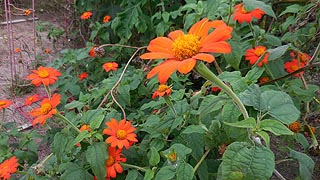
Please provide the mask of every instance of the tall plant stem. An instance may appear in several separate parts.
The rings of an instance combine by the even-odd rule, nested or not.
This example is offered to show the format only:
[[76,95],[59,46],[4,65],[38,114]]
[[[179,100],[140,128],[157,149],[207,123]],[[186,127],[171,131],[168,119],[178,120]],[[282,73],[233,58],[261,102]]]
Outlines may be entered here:
[[205,64],[201,62],[197,64],[194,70],[204,78],[214,83],[222,89],[229,97],[233,99],[233,100],[236,104],[241,112],[244,118],[245,119],[249,118],[248,112],[247,111],[245,107],[241,101],[233,91],[211,71],[209,70],[207,66],[203,65]]
[[54,116],[61,119],[62,120],[66,123],[70,125],[73,129],[79,133],[80,133],[80,130],[68,119],[62,115],[58,112],[54,115]]
[[209,153],[211,149],[208,149],[205,153],[201,158],[194,168],[193,169],[194,174],[195,173],[201,164]]

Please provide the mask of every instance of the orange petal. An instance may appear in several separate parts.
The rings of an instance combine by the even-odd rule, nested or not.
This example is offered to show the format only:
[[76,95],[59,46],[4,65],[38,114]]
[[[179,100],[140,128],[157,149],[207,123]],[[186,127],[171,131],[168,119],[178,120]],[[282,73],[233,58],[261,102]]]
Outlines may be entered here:
[[221,53],[230,53],[232,49],[231,48],[230,44],[226,43],[228,42],[222,41],[220,42],[216,42],[204,44],[206,45],[200,49],[199,52],[204,52]]
[[149,44],[147,48],[149,51],[154,52],[161,52],[165,53],[172,54],[172,47],[173,41],[171,39],[164,37],[159,37],[154,39],[149,43]]
[[172,73],[176,70],[179,63],[179,61],[172,60],[168,60],[163,62],[162,63],[154,68],[148,73],[147,77],[148,79],[152,77],[157,74],[158,74],[158,79],[161,84],[165,84],[166,82],[169,78]]
[[228,26],[221,26],[217,28],[212,32],[205,38],[200,42],[204,44],[206,43],[211,42],[213,42],[224,41],[231,38],[231,36],[232,28]]
[[163,59],[170,58],[174,58],[174,55],[166,53],[158,52],[151,52],[143,54],[139,57],[142,59]]
[[190,58],[185,60],[184,60],[179,63],[178,70],[181,73],[186,74],[190,72],[194,67],[196,63],[196,60],[192,58]]
[[201,38],[201,36],[204,32],[207,33],[208,33],[208,30],[210,30],[206,28],[209,28],[205,25],[207,24],[209,20],[208,18],[205,18],[200,21],[194,24],[190,29],[188,33],[190,34],[194,34],[200,36]]
[[220,26],[227,26],[224,21],[220,20],[215,20],[210,22],[209,21],[210,26],[214,28],[218,28]]
[[171,32],[168,34],[168,38],[169,37],[173,40],[174,40],[183,35],[184,35],[184,32],[180,30],[176,30]]
[[213,56],[209,54],[203,53],[199,53],[194,56],[193,57],[194,59],[198,59],[209,63],[213,62],[215,60],[214,56]]

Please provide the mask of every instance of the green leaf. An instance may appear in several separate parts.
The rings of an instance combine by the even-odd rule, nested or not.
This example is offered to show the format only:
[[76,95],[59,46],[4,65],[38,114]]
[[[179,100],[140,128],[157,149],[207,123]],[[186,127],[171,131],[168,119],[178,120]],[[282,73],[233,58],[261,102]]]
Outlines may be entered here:
[[259,68],[261,67],[254,66],[252,70],[251,68],[250,72],[249,70],[245,77],[246,83],[247,81],[249,85],[250,85],[257,82],[258,79],[260,78],[264,71],[264,68]]
[[261,137],[265,142],[267,147],[270,148],[270,136],[268,135],[269,134],[264,131],[256,131],[255,133]]
[[192,152],[192,151],[193,150],[188,147],[184,145],[179,143],[176,143],[174,144],[168,149],[164,151],[161,152],[165,155],[171,154],[170,153],[173,151],[177,153],[177,159],[182,160],[186,159],[186,156]]
[[248,118],[244,120],[232,123],[224,122],[224,124],[234,127],[243,128],[255,128],[256,124],[256,120],[254,118],[250,117],[251,118]]
[[310,157],[303,153],[299,152],[296,151],[289,148],[290,150],[290,157],[294,158],[294,159],[298,160],[299,164],[299,171],[301,178],[301,179],[306,180],[310,180],[312,179],[312,175],[314,170],[315,163],[314,162]]
[[250,86],[245,91],[239,94],[239,97],[243,104],[249,106],[253,106],[255,110],[260,110],[262,109],[261,100],[261,92],[260,87],[256,84],[254,84]]
[[108,154],[106,144],[105,142],[101,142],[97,143],[92,144],[94,145],[89,146],[86,152],[86,158],[90,165],[93,172],[97,178],[98,179],[105,179],[106,177],[106,164],[105,164],[108,157]]
[[270,119],[266,119],[261,121],[260,126],[263,130],[271,132],[277,136],[284,135],[293,135],[295,134],[284,125],[280,122],[276,120]]
[[245,51],[242,48],[242,43],[239,41],[231,40],[229,41],[232,48],[232,52],[224,55],[225,58],[227,63],[231,65],[234,69],[238,70],[242,57],[243,56]]
[[93,178],[93,176],[84,169],[85,168],[80,167],[76,164],[70,162],[66,167],[66,169],[64,173],[62,174],[60,179],[63,180],[92,180]]
[[171,166],[164,166],[166,167],[162,167],[156,175],[155,180],[169,180],[173,179],[175,175],[175,171],[173,167]]
[[268,112],[271,116],[279,120],[285,124],[289,124],[295,121],[299,118],[300,114],[299,110],[296,108],[290,96],[284,92],[272,90],[267,90],[261,94],[263,108],[261,109],[265,112]]
[[126,174],[126,179],[124,180],[133,180],[137,179],[139,174],[137,170],[133,169],[131,170],[129,170],[127,176]]
[[80,142],[84,139],[91,136],[91,135],[87,130],[83,130],[85,131],[80,132],[76,138],[74,139],[73,144],[75,145]]
[[272,61],[277,59],[281,57],[287,50],[290,46],[290,44],[286,44],[288,45],[283,45],[273,49],[269,49],[267,50],[270,54],[268,58],[268,61]]
[[203,125],[192,125],[188,126],[184,131],[181,132],[185,134],[197,133],[204,134],[206,131],[206,127]]
[[193,167],[189,164],[185,162],[184,162],[180,164],[177,169],[177,175],[176,180],[192,180],[194,176],[193,169]]
[[294,139],[298,142],[303,146],[304,150],[307,150],[309,147],[310,146],[308,141],[304,135],[300,133],[295,133],[294,135]]
[[234,122],[238,122],[239,117],[241,114],[241,113],[238,108],[233,102],[228,102],[230,103],[226,103],[223,107],[221,114],[221,121],[224,122],[232,123]]
[[160,161],[160,156],[157,149],[153,147],[151,147],[150,150],[150,155],[149,162],[151,166],[156,166]]
[[205,116],[205,115],[214,111],[216,111],[220,109],[224,103],[224,101],[228,98],[224,96],[219,96],[209,95],[205,97],[201,103],[199,109],[198,114],[202,115],[200,116]]
[[235,179],[233,180],[240,179],[268,179],[271,177],[275,167],[274,156],[271,150],[263,146],[254,146],[248,143],[242,142],[234,142],[228,146],[222,158],[222,162],[220,166],[221,170],[221,176],[223,177],[218,177],[218,179],[229,179],[227,180]]
[[147,169],[145,173],[144,178],[143,180],[152,180],[154,176],[154,171],[150,170],[152,169]]
[[282,12],[279,16],[279,17],[287,13],[297,13],[303,9],[303,7],[297,4],[292,4],[294,5],[287,6],[285,10],[285,11]]
[[[66,133],[59,132],[55,134],[54,139],[53,145],[53,149],[52,149],[54,154],[56,155],[58,160],[61,160],[62,158],[66,153],[67,149],[71,148],[69,147],[70,145],[73,146],[73,141],[69,138],[71,137],[65,134]],[[68,151],[67,153],[69,153]]]
[[74,100],[73,102],[72,100],[72,102],[65,105],[66,110],[67,109],[71,109],[75,108],[80,109],[85,105],[85,103]]
[[258,8],[265,12],[268,15],[274,18],[276,18],[276,16],[270,5],[268,5],[261,1],[253,0],[243,0],[244,5],[247,10],[250,11],[254,10],[254,9]]
[[90,125],[90,128],[94,129],[98,129],[103,121],[105,116],[104,115],[104,111],[102,110],[96,109],[98,110],[90,110],[85,113],[83,117],[84,122]]

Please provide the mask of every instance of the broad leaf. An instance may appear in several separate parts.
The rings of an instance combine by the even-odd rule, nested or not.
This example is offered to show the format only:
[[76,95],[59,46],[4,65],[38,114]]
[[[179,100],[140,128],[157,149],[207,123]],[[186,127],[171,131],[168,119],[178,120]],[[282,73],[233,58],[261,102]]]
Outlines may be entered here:
[[290,44],[285,45],[281,46],[280,46],[276,48],[272,49],[268,49],[268,51],[270,54],[268,58],[268,61],[272,61],[281,57],[287,50],[290,46]]
[[108,154],[106,144],[103,142],[99,142],[101,143],[96,143],[88,147],[87,151],[86,152],[86,158],[90,165],[93,171],[93,172],[98,179],[105,179],[106,177],[106,164],[105,164],[108,157]]
[[[271,150],[263,146],[254,146],[248,143],[242,142],[235,142],[230,144],[224,154],[222,158],[222,162],[220,166],[221,170],[221,175],[222,177],[218,177],[218,179],[268,179],[271,177],[275,167],[274,156]],[[219,172],[218,175],[219,176]]]
[[313,160],[310,157],[303,153],[295,151],[295,150],[290,149],[290,157],[294,158],[294,159],[298,160],[299,164],[299,171],[301,178],[301,179],[306,180],[311,180],[315,164]]
[[60,179],[63,180],[92,180],[93,178],[93,176],[89,173],[84,168],[80,167],[76,164],[73,163],[69,163],[66,167],[66,169],[64,173],[62,174]]
[[152,169],[147,169],[145,173],[144,178],[143,180],[152,180],[154,176],[154,171],[150,170]]
[[74,139],[73,144],[75,145],[80,142],[84,139],[91,136],[91,135],[87,130],[83,130],[85,131],[80,132],[76,138]]
[[162,167],[156,175],[155,180],[168,180],[173,179],[175,175],[175,171],[173,167],[171,166],[164,166],[166,167]]
[[205,133],[207,128],[206,129],[205,125],[192,125],[188,126],[183,132],[182,130],[182,133],[187,134],[198,133],[203,134]]
[[270,5],[268,5],[261,1],[253,0],[243,0],[244,5],[247,10],[250,11],[254,10],[254,9],[258,8],[265,12],[268,15],[272,17],[276,18],[276,16]]
[[193,167],[189,164],[185,162],[184,162],[180,164],[177,169],[177,173],[176,180],[192,180],[194,175],[193,171]]
[[284,125],[280,122],[276,120],[270,119],[266,119],[261,121],[260,126],[263,130],[271,132],[275,135],[277,136],[284,135],[294,135],[294,133]]
[[256,120],[254,118],[250,117],[250,118],[240,121],[232,123],[224,122],[225,124],[233,127],[244,128],[255,128],[256,124]]
[[151,166],[156,166],[160,161],[160,156],[156,148],[152,147],[150,149],[150,155],[149,162]]

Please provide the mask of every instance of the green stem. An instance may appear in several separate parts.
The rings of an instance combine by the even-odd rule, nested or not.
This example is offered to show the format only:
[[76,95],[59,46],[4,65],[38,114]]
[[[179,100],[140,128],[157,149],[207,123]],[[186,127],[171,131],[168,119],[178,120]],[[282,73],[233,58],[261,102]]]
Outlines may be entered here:
[[244,119],[250,118],[249,117],[248,113],[245,107],[241,101],[233,91],[222,81],[211,71],[209,70],[207,66],[203,65],[205,64],[201,62],[197,64],[194,70],[204,78],[214,83],[223,90],[224,90],[225,93],[230,96],[237,105],[239,109],[243,115]]
[[44,85],[46,91],[49,99],[51,99],[51,95],[49,86],[46,86]]
[[175,116],[176,118],[177,116],[177,115],[176,111],[173,106],[173,104],[169,97],[170,96],[166,96],[165,94],[164,98],[166,102],[166,103],[169,107]]
[[147,170],[147,169],[137,166],[125,163],[120,163],[121,165],[125,167],[138,169],[138,170],[146,172]]
[[195,173],[199,167],[206,157],[211,150],[212,149],[208,149],[205,153],[201,158],[194,168],[193,169],[194,174]]
[[254,41],[253,44],[254,42],[253,46],[255,47],[256,46],[256,42],[255,35],[252,23],[250,21],[249,26],[250,30],[252,33]]
[[[275,79],[275,78],[270,70],[266,64],[263,64],[264,67],[266,71],[270,76],[272,79],[272,80]],[[276,86],[281,90],[281,89],[280,85],[276,82],[275,81]]]
[[73,129],[79,133],[80,133],[80,130],[69,120],[58,112],[54,115],[54,116],[61,119],[62,120],[71,126]]
[[2,122],[4,122],[5,118],[5,108],[3,108],[2,119],[0,122],[0,133],[2,130]]

